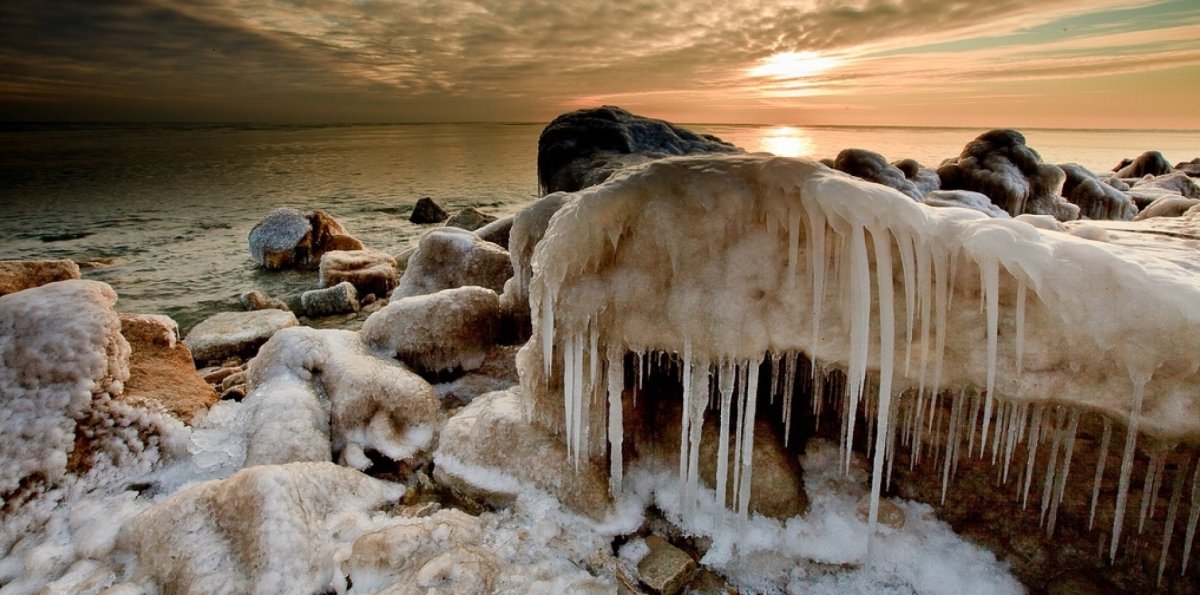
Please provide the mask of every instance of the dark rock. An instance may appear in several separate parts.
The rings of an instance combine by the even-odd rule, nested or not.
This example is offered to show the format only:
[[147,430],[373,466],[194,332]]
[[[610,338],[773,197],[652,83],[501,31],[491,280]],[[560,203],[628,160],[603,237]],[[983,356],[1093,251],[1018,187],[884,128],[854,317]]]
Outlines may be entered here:
[[409,221],[416,224],[428,224],[439,223],[445,221],[449,218],[449,213],[430,197],[421,197],[414,206],[412,213],[410,214]]
[[1158,176],[1171,173],[1173,169],[1171,165],[1159,151],[1147,151],[1125,165],[1125,160],[1121,161],[1123,165],[1117,169],[1115,175],[1120,178],[1138,178],[1148,175]]
[[580,110],[558,116],[541,133],[538,148],[538,180],[543,195],[558,191],[574,191],[601,183],[621,168],[668,156],[715,153],[719,154],[740,153],[741,149],[710,135],[701,135],[666,122],[635,115],[618,107],[604,106],[599,108]]
[[245,398],[247,393],[245,384],[236,386],[230,388],[221,393],[220,398],[222,400],[229,400],[240,401]]
[[895,162],[891,164],[904,173],[905,177],[911,182],[923,196],[931,192],[939,189],[941,185],[940,181],[935,170],[923,166],[916,160],[910,158]]
[[1012,216],[1025,213],[1051,215],[1062,222],[1079,218],[1079,207],[1064,200],[1059,194],[1067,175],[1055,165],[1043,163],[1039,154],[1027,145],[1024,136],[1015,130],[992,130],[981,135],[967,145],[957,160],[943,164],[937,171],[943,190],[968,190],[983,193]]
[[484,213],[473,207],[467,207],[455,214],[446,221],[445,226],[450,227],[454,227],[474,231],[496,221],[496,217]]
[[357,312],[360,308],[357,298],[357,291],[352,283],[344,281],[331,287],[307,291],[301,295],[302,306],[307,316],[312,317],[326,316],[353,312]]
[[1131,198],[1116,188],[1099,180],[1092,172],[1079,165],[1071,163],[1058,165],[1066,175],[1062,195],[1070,202],[1080,208],[1080,216],[1095,220],[1131,220],[1137,212],[1137,207]]
[[882,155],[868,150],[851,148],[840,151],[834,162],[833,168],[861,179],[893,188],[915,200],[922,200],[923,193],[908,179],[903,171],[888,163]]
[[1200,177],[1200,158],[1195,158],[1189,162],[1183,162],[1176,164],[1174,168],[1176,171],[1184,173],[1191,177]]

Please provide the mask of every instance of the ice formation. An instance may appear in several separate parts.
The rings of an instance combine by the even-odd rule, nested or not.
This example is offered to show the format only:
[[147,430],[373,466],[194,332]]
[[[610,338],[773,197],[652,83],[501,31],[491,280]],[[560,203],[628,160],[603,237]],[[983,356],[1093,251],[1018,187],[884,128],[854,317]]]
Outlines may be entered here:
[[[1051,525],[1069,470],[1075,420],[1081,412],[1097,413],[1126,425],[1111,547],[1115,556],[1125,519],[1126,497],[1139,440],[1185,445],[1181,459],[1200,439],[1200,404],[1195,354],[1200,346],[1200,284],[1192,251],[1184,242],[1162,243],[1153,252],[1118,242],[1102,243],[1035,228],[1020,220],[993,219],[968,209],[932,209],[888,188],[855,180],[811,162],[758,155],[661,160],[619,172],[607,184],[583,190],[562,204],[532,255],[532,277],[526,281],[535,334],[517,357],[529,411],[537,422],[562,433],[570,461],[609,460],[614,494],[622,488],[623,394],[647,354],[668,354],[680,363],[683,407],[679,463],[682,511],[693,510],[699,489],[694,454],[709,408],[718,409],[724,473],[717,472],[716,494],[737,485],[729,504],[744,515],[755,400],[749,397],[778,385],[765,371],[799,358],[812,362],[812,408],[828,398],[841,411],[843,464],[848,467],[859,424],[867,428],[873,458],[870,533],[874,535],[883,474],[899,445],[908,445],[919,459],[923,433],[946,432],[940,443],[959,445],[941,458],[952,469],[958,457],[987,457],[1006,470],[1023,442],[1032,466],[1039,443],[1053,441],[1041,502]],[[1021,180],[1018,199],[1030,199],[1062,175],[1056,168],[1040,181]],[[949,420],[934,416],[943,397],[955,404]],[[1029,211],[1019,200],[1009,212]],[[1022,472],[1027,494],[1032,471]]]
[[1062,193],[1066,199],[1080,208],[1080,216],[1091,219],[1130,220],[1137,214],[1137,207],[1128,196],[1116,188],[1099,180],[1094,174],[1082,166],[1073,163],[1059,165],[1066,175]]
[[927,194],[922,200],[925,204],[935,207],[957,207],[966,208],[978,211],[992,217],[1007,218],[1011,217],[1008,212],[993,203],[986,195],[976,192],[961,190],[935,190]]
[[1013,130],[994,130],[981,135],[966,146],[957,160],[945,163],[936,170],[944,190],[970,190],[983,193],[1013,216],[1026,213],[1051,215],[1062,221],[1078,219],[1080,208],[1059,196],[1065,180],[1065,173],[1055,165],[1043,163],[1038,153],[1027,145],[1022,134]]

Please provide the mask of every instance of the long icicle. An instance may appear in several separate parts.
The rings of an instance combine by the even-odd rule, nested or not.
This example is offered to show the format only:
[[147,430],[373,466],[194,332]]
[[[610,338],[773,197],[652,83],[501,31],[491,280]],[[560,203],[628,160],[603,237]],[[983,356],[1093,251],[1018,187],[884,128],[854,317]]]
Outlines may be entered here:
[[569,336],[563,343],[562,349],[563,361],[563,385],[564,407],[564,422],[568,452],[568,456],[573,462],[575,458],[574,447],[574,422],[576,414],[574,410],[574,405],[576,401],[574,383],[575,375],[572,367],[574,360],[573,348],[574,342]]
[[1039,520],[1039,526],[1043,525],[1048,512],[1053,493],[1057,468],[1057,461],[1060,447],[1062,442],[1064,427],[1064,412],[1062,407],[1055,407],[1055,419],[1053,429],[1052,445],[1044,480]]
[[1163,543],[1160,556],[1156,586],[1161,587],[1162,580],[1166,565],[1167,556],[1173,535],[1174,527],[1180,499],[1181,499],[1184,480],[1190,461],[1185,459],[1182,465],[1176,469],[1168,511],[1163,532]]
[[1071,409],[1066,434],[1067,442],[1063,462],[1062,470],[1058,477],[1056,491],[1051,506],[1047,528],[1047,534],[1052,536],[1055,530],[1058,509],[1063,499],[1073,456],[1080,413],[1079,409]]
[[1133,406],[1130,417],[1119,480],[1117,500],[1114,514],[1112,534],[1110,549],[1110,561],[1114,561],[1118,550],[1119,541],[1123,526],[1127,498],[1136,447],[1137,433],[1140,420],[1144,389],[1149,377],[1136,377],[1134,381]]
[[866,378],[869,348],[871,308],[871,289],[870,272],[864,228],[859,223],[852,226],[850,241],[850,283],[848,304],[850,321],[849,326],[849,363],[848,367],[849,397],[848,409],[849,415],[844,441],[845,445],[844,473],[848,473],[852,456],[853,440],[858,406],[863,393]]
[[1193,541],[1196,531],[1197,525],[1200,520],[1200,459],[1197,463],[1190,494],[1190,510],[1188,526],[1185,535],[1185,542],[1183,556],[1181,564],[1181,576],[1185,575],[1188,567]]
[[621,493],[623,481],[623,412],[622,399],[624,388],[624,367],[622,353],[617,349],[610,347],[607,356],[608,435],[610,462],[610,472],[609,477],[610,493],[614,498]]
[[1032,424],[1027,443],[1028,456],[1025,469],[1023,486],[1022,505],[1023,510],[1027,505],[1028,494],[1032,480],[1034,465],[1036,458],[1036,453],[1040,440],[1040,432],[1043,419],[1043,406],[1039,404],[1034,406]]
[[734,385],[734,377],[736,373],[736,367],[730,362],[723,362],[720,370],[719,387],[721,398],[718,455],[716,477],[717,501],[720,508],[725,508],[727,494],[729,445],[728,441]]
[[1095,515],[1103,476],[1106,465],[1107,457],[1112,431],[1112,421],[1108,418],[1104,416],[1103,423],[1103,431],[1094,480],[1094,484],[1090,508],[1088,528],[1090,531],[1094,525]]
[[1141,501],[1139,511],[1138,532],[1139,536],[1143,531],[1145,521],[1152,504],[1157,498],[1159,479],[1167,450],[1166,445],[1158,444],[1153,447],[1148,470],[1145,476]]
[[[687,478],[688,448],[688,443],[690,435],[689,426],[691,420],[692,380],[692,348],[690,340],[685,338],[684,343],[682,367],[682,404],[680,426],[679,471],[678,475],[681,482],[686,485]],[[681,496],[685,496],[685,490],[681,492]]]
[[891,415],[891,387],[893,379],[894,353],[894,304],[892,270],[891,239],[885,230],[872,232],[876,262],[877,285],[879,299],[880,367],[878,406],[872,478],[871,498],[868,523],[869,534],[868,543],[868,560],[872,559],[874,535],[877,527],[879,500],[882,485],[883,465],[887,447],[888,425]]
[[755,413],[757,398],[757,391],[759,372],[757,361],[747,362],[748,372],[746,407],[742,421],[744,426],[742,433],[743,444],[741,451],[741,480],[738,499],[739,513],[743,518],[748,517],[750,493],[751,493]]
[[999,288],[999,264],[993,258],[979,263],[986,303],[988,368],[987,373],[987,386],[985,395],[982,432],[980,443],[980,457],[984,455],[986,450],[993,407],[998,346]]
[[691,410],[687,413],[691,418],[689,425],[689,449],[686,482],[684,491],[686,504],[685,514],[689,514],[694,511],[699,481],[699,451],[703,433],[704,414],[708,404],[709,388],[709,366],[705,361],[698,364],[693,363],[691,372],[692,376],[692,393]]

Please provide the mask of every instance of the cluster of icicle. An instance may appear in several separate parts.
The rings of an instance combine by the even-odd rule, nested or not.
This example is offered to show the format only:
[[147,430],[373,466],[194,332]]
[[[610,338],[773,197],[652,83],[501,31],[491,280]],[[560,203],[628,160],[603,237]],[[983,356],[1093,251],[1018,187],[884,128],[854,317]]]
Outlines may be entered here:
[[[1041,498],[1042,518],[1052,533],[1066,486],[1082,406],[1051,403],[1050,396],[1023,394],[1020,381],[1010,382],[1008,392],[997,391],[1002,272],[1017,295],[1011,306],[1013,374],[1019,378],[1025,366],[1027,292],[1045,302],[1067,299],[1049,278],[1056,265],[1046,251],[1018,249],[1040,243],[1040,232],[1020,222],[986,220],[981,215],[951,208],[935,214],[886,188],[853,181],[807,162],[751,156],[661,161],[616,177],[609,184],[584,192],[558,212],[534,254],[529,298],[537,331],[531,345],[541,356],[535,379],[523,369],[526,387],[547,394],[560,371],[565,437],[575,464],[597,450],[588,440],[594,417],[593,401],[608,401],[604,413],[613,494],[622,489],[623,395],[626,388],[625,355],[631,352],[639,363],[631,373],[641,382],[650,353],[669,353],[678,358],[684,394],[679,469],[685,484],[683,510],[693,510],[699,481],[699,445],[706,409],[717,407],[720,419],[716,496],[723,505],[732,480],[732,506],[744,516],[748,511],[755,409],[760,362],[772,361],[771,394],[781,398],[785,424],[790,424],[798,362],[809,358],[809,397],[817,415],[829,387],[824,369],[837,370],[837,402],[842,419],[844,465],[849,468],[860,411],[867,417],[873,462],[869,519],[870,535],[875,535],[881,486],[889,475],[898,440],[912,449],[911,464],[920,461],[924,435],[942,432],[938,454],[945,491],[963,453],[999,461],[998,482],[1006,482],[1016,449],[1023,441],[1028,453],[1019,490],[1027,503],[1038,445],[1051,441]],[[781,238],[782,248],[750,266],[782,266],[777,290],[785,303],[808,307],[808,324],[797,321],[790,330],[772,329],[770,340],[726,330],[733,345],[694,344],[688,329],[643,329],[622,325],[629,318],[614,296],[627,288],[606,286],[600,273],[617,266],[621,250],[636,239],[640,215],[669,201],[694,201],[702,207],[678,214],[679,235],[658,240],[670,255],[670,270],[655,275],[686,276],[687,250],[721,258],[706,230],[688,226],[709,216],[740,238],[752,233]],[[947,337],[961,331],[948,319],[964,259],[976,268],[986,342],[986,374],[971,392],[946,397],[945,386],[971,384],[970,378],[943,376],[947,355]],[[1109,555],[1117,556],[1147,383],[1146,363],[1122,352],[1133,385]],[[1139,532],[1162,477],[1167,447],[1155,447],[1139,518]],[[1200,511],[1200,465],[1195,466],[1183,560],[1186,568]],[[1163,544],[1165,562],[1190,460],[1175,475]],[[1106,459],[1099,457],[1092,502],[1092,521]],[[835,308],[841,308],[835,331],[821,328]],[[953,398],[948,420],[940,419],[942,398]],[[1102,451],[1107,452],[1113,426],[1106,420]],[[1113,407],[1091,404],[1089,408],[1113,415]],[[1062,253],[1087,249],[1068,244]],[[712,324],[698,314],[695,325]],[[879,341],[871,341],[873,320]],[[678,246],[690,240],[704,246]],[[741,213],[743,222],[727,222]],[[665,337],[683,337],[681,345]]]

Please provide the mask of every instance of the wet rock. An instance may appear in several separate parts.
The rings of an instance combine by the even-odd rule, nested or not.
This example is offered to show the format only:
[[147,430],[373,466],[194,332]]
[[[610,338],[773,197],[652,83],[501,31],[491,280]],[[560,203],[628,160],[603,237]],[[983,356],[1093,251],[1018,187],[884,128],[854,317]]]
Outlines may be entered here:
[[483,240],[496,244],[506,249],[508,248],[509,236],[513,224],[514,216],[508,216],[490,223],[476,230],[476,234]]
[[580,110],[558,116],[540,134],[538,146],[538,178],[543,195],[558,191],[573,191],[601,183],[619,169],[659,158],[680,155],[714,153],[741,153],[741,149],[710,135],[700,135],[667,122],[635,115],[618,107],[604,106],[599,108]]
[[282,208],[274,210],[252,229],[249,235],[249,249],[252,259],[261,266],[274,270],[317,265],[322,254],[331,250],[357,250],[363,248],[362,243],[348,233],[337,220],[320,209],[308,214],[295,209]]
[[938,190],[928,193],[922,200],[925,204],[935,207],[957,207],[975,210],[996,218],[1007,218],[1011,217],[1006,211],[993,203],[986,195],[976,192],[964,190]]
[[430,197],[423,197],[417,201],[409,218],[409,221],[415,224],[428,224],[439,223],[447,220],[449,216],[448,212]]
[[360,306],[357,299],[357,291],[352,283],[344,281],[331,287],[307,291],[301,295],[302,306],[307,316],[316,317],[355,312],[359,310]]
[[1102,182],[1091,172],[1085,168],[1076,164],[1071,163],[1058,165],[1066,175],[1062,193],[1067,200],[1079,207],[1081,217],[1097,220],[1131,220],[1137,214],[1137,207],[1129,196],[1112,186]]
[[672,545],[661,537],[650,535],[644,539],[649,550],[638,564],[638,573],[641,580],[652,593],[667,595],[673,595],[679,592],[691,579],[697,568],[695,561],[686,553]]
[[1174,168],[1176,171],[1184,173],[1191,177],[1200,177],[1200,158],[1195,158],[1188,162],[1181,162],[1176,164]]
[[1170,173],[1173,169],[1171,165],[1159,151],[1147,151],[1130,162],[1123,161],[1114,171],[1117,178],[1140,178],[1146,175],[1164,175]]
[[318,279],[319,286],[323,288],[331,287],[343,282],[350,282],[360,295],[373,294],[377,296],[387,295],[396,287],[398,280],[396,259],[387,253],[374,250],[358,250],[356,251],[333,251],[325,253],[320,260]]
[[213,387],[197,374],[192,354],[185,344],[177,343],[178,328],[174,320],[162,315],[136,315],[122,314],[121,319],[121,332],[130,345],[131,351],[129,363],[130,375],[121,399],[133,403],[161,407],[187,423],[198,413],[205,410],[219,399]]
[[484,213],[473,207],[467,207],[452,216],[446,221],[445,226],[450,227],[454,227],[474,231],[496,221],[496,217]]
[[[877,520],[879,524],[888,526],[894,529],[902,529],[906,523],[906,516],[903,510],[896,503],[889,499],[881,497],[879,501]],[[870,494],[868,493],[859,501],[856,511],[857,517],[864,522],[869,522],[870,502]]]
[[429,294],[445,289],[467,286],[475,286],[487,288],[498,293],[503,291],[504,283],[512,274],[512,266],[508,252],[496,245],[482,240],[472,232],[455,228],[440,228],[427,233],[420,239],[417,249],[412,255],[392,297],[398,298]]
[[1068,202],[1059,195],[1067,175],[1055,165],[1043,163],[1039,154],[1027,145],[1024,136],[1015,130],[994,130],[981,135],[967,145],[957,159],[938,168],[937,172],[944,190],[969,190],[983,193],[1012,216],[1026,213],[1051,215],[1062,222],[1079,218],[1079,207]]
[[298,321],[291,312],[271,309],[248,312],[225,312],[217,314],[201,322],[189,332],[184,341],[191,350],[195,361],[201,364],[223,360],[232,356],[248,358],[254,356],[260,346],[279,330],[297,325]]
[[243,307],[249,311],[269,309],[290,310],[286,303],[279,299],[270,296],[258,290],[249,290],[240,294],[239,300]]
[[58,281],[77,279],[81,278],[80,269],[77,264],[69,260],[0,260],[0,296]]
[[495,292],[481,287],[470,286],[445,290],[432,294],[392,300],[387,307],[372,315],[362,326],[363,341],[394,355],[420,373],[436,373],[455,369],[472,370],[481,366],[488,349],[493,345],[500,325],[499,299]]

